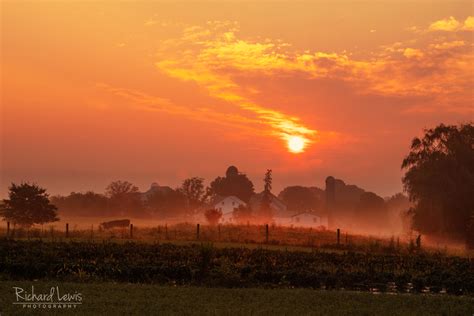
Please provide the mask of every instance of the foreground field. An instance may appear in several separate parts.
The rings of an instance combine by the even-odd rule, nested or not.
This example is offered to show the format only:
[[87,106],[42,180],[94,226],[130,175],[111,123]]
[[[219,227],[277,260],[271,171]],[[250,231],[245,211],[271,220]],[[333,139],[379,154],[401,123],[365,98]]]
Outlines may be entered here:
[[[77,283],[8,281],[1,284],[0,291],[1,315],[100,315],[234,315],[395,315],[472,315],[474,311],[474,302],[472,297],[465,297],[430,295],[416,295],[404,294],[398,295],[361,293],[345,291],[325,291],[305,289],[230,289],[195,287],[175,287],[152,285],[113,283]],[[65,292],[80,292],[83,297],[83,304],[74,309],[27,309],[19,305],[13,305],[14,297],[13,287],[31,288],[33,284],[36,291],[48,292],[50,288],[57,286]]]
[[404,293],[408,292],[461,294],[474,294],[474,259],[455,257],[426,252],[385,254],[379,253],[359,253],[347,251],[336,252],[271,250],[259,248],[217,248],[210,244],[197,244],[180,246],[172,244],[150,244],[131,242],[121,244],[115,243],[17,241],[0,239],[0,279],[9,280],[45,280],[95,282],[110,281],[172,285],[220,287],[234,288],[243,287],[335,289],[346,289],[362,291]]

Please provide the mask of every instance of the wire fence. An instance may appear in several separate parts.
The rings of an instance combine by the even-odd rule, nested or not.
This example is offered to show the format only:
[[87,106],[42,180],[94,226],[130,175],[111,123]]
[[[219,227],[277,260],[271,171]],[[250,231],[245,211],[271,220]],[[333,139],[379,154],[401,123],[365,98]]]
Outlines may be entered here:
[[62,225],[47,225],[27,229],[19,227],[14,227],[7,223],[7,227],[0,231],[1,235],[11,239],[21,239],[53,241],[75,240],[80,241],[86,240],[97,241],[131,241],[154,242],[205,242],[245,244],[259,244],[321,248],[333,248],[376,251],[380,250],[393,251],[404,248],[421,248],[421,236],[412,239],[408,236],[396,236],[388,237],[366,236],[348,233],[340,229],[332,230],[321,228],[312,228],[270,225],[234,225],[230,224],[220,225],[207,225],[186,223],[167,225],[169,224],[158,225],[151,227],[137,226],[132,223],[126,226],[108,229],[92,225],[87,230],[82,226],[66,223]]

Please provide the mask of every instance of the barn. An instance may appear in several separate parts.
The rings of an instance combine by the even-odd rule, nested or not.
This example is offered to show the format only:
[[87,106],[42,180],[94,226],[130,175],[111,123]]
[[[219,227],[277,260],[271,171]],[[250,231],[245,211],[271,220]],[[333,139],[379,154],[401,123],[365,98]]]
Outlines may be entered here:
[[233,211],[240,206],[246,206],[246,203],[237,197],[233,196],[227,196],[225,197],[221,197],[215,200],[213,204],[212,205],[213,208],[221,211],[223,215],[220,221],[220,223],[224,224],[228,224],[233,223],[234,220],[233,215]]
[[328,224],[327,217],[318,215],[314,213],[307,212],[303,212],[291,216],[290,219],[290,223],[295,226],[306,227],[318,227],[322,226],[327,227]]

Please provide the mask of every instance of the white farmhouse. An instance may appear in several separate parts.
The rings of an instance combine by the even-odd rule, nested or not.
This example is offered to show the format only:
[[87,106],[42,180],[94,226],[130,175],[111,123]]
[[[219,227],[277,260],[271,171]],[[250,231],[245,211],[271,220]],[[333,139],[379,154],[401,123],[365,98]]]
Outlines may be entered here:
[[221,218],[220,223],[225,224],[229,224],[234,222],[233,213],[233,211],[241,205],[246,206],[246,203],[238,198],[239,197],[232,196],[229,196],[225,197],[221,197],[214,201],[212,205],[213,208],[221,211],[223,215]]
[[328,223],[327,217],[323,217],[313,213],[307,212],[301,212],[303,213],[296,214],[292,216],[290,221],[292,225],[296,226],[305,227],[318,227],[323,226],[327,227]]

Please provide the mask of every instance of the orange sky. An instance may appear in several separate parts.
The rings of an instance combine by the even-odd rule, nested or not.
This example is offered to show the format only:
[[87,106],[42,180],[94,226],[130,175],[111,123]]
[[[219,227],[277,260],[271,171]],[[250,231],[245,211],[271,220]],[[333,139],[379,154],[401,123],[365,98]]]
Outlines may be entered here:
[[[323,187],[325,176],[332,175],[385,196],[401,190],[401,160],[408,150],[411,139],[425,128],[440,123],[460,123],[474,120],[474,56],[473,49],[474,13],[471,1],[378,1],[280,1],[276,2],[238,1],[143,2],[83,1],[2,1],[1,164],[1,196],[11,181],[35,181],[55,194],[91,189],[101,192],[110,181],[117,179],[129,180],[145,190],[152,181],[175,187],[185,177],[200,176],[209,181],[224,173],[227,165],[234,164],[249,175],[259,191],[265,169],[273,168],[275,194],[286,185],[314,185]],[[287,142],[295,136],[305,144],[304,153],[289,153]]]

